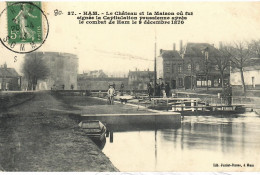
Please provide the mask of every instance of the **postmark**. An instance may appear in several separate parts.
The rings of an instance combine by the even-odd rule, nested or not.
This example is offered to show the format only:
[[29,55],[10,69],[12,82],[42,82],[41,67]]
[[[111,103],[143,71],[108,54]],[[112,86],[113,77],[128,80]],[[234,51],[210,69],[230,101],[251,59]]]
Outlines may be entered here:
[[6,7],[0,14],[0,40],[3,45],[4,46],[11,51],[17,53],[29,53],[34,51],[38,49],[43,45],[46,40],[48,36],[49,30],[49,25],[47,17],[41,8],[41,2],[6,2]]

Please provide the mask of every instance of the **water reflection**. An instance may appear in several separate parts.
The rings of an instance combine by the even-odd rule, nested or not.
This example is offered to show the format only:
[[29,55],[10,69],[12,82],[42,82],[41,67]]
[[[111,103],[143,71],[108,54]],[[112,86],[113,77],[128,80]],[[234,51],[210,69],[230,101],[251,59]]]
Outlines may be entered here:
[[[260,158],[255,156],[260,154],[259,143],[260,145],[260,139],[258,136],[260,133],[260,119],[257,115],[252,117],[240,116],[231,118],[227,117],[217,118],[210,116],[190,116],[184,118],[182,122],[168,128],[152,126],[142,128],[131,126],[128,131],[126,125],[121,128],[117,128],[114,134],[114,143],[107,143],[103,151],[111,160],[119,170],[124,171],[211,171],[221,171],[226,169],[217,168],[213,168],[213,163],[254,163],[256,166],[260,160]],[[239,171],[234,167],[230,167],[227,171]]]

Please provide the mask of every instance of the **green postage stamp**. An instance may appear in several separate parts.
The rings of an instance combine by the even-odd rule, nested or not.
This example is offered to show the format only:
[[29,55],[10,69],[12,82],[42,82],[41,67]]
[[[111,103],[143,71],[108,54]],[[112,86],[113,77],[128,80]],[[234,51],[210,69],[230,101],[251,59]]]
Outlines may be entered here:
[[41,2],[6,2],[6,8],[0,15],[0,19],[2,23],[6,20],[6,27],[3,36],[3,32],[1,32],[1,41],[4,46],[10,50],[17,53],[26,53],[31,52],[39,48],[43,44],[46,39],[48,35],[48,21],[46,16],[42,10],[42,6]]
[[9,43],[15,42],[17,43],[21,43],[42,42],[42,23],[41,12],[37,7],[41,8],[41,2],[27,3],[18,3],[14,4],[13,2],[7,2],[7,6],[11,8],[7,8],[8,26],[8,36],[10,36]]

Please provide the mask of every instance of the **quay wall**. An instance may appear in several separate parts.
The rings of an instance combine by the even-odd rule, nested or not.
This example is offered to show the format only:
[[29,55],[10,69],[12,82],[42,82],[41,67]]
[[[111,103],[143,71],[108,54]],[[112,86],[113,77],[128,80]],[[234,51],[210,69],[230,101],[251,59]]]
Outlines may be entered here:
[[179,113],[167,112],[169,113],[147,113],[137,114],[139,113],[133,114],[87,114],[83,114],[80,116],[80,120],[99,120],[103,123],[111,130],[120,130],[120,131],[129,129],[129,127],[132,129],[136,128],[137,129],[149,129],[170,128],[175,128],[181,125],[181,114]]

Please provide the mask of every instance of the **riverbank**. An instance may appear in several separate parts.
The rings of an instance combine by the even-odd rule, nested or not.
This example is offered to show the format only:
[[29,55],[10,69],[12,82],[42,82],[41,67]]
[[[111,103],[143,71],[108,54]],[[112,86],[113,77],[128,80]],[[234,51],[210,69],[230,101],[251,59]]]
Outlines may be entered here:
[[1,110],[0,115],[0,156],[0,166],[5,171],[42,171],[47,172],[54,171],[69,172],[94,171],[96,172],[119,171],[102,152],[84,133],[78,126],[77,121],[72,119],[68,114],[49,110],[49,108],[53,108],[63,110],[70,110],[67,105],[59,101],[46,92],[37,92],[33,99],[22,104],[9,109],[6,112]]
[[34,98],[35,94],[34,92],[30,92],[14,91],[1,91],[0,94],[0,110],[2,111],[7,110],[7,108],[15,107],[16,106],[24,103]]

